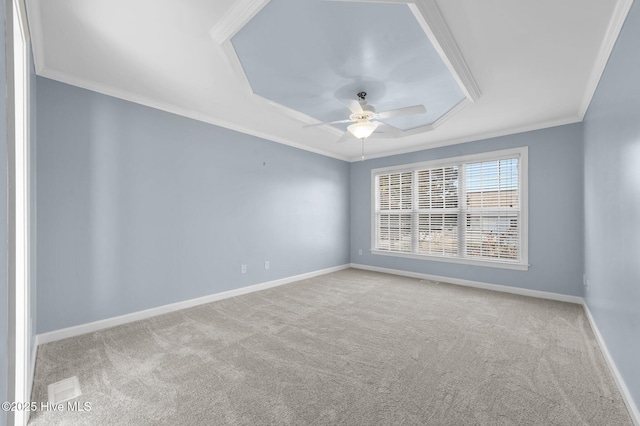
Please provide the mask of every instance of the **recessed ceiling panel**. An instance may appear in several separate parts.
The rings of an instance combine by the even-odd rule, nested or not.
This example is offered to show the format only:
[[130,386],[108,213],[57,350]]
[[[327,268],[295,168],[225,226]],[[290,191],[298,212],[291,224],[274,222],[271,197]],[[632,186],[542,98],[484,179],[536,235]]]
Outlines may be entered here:
[[367,92],[367,100],[378,112],[422,103],[428,111],[424,114],[387,119],[387,123],[404,130],[430,125],[466,98],[406,3],[379,3],[312,0],[272,0],[232,38],[232,43],[253,91],[258,95],[322,121],[332,121],[347,118],[349,113],[344,103],[345,99],[357,99],[356,93],[363,91]]

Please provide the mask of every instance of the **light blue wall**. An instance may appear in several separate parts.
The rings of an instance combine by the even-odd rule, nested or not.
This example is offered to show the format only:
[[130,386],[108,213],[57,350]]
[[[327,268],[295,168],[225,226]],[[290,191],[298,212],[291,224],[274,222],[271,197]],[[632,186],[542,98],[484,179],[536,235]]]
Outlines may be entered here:
[[[0,124],[0,168],[0,402],[7,401],[8,371],[8,282],[8,210],[7,177],[8,173],[7,144],[6,87],[5,26],[5,0],[0,0]],[[0,410],[0,426],[4,426],[6,422],[6,412]]]
[[[351,172],[351,259],[353,263],[415,272],[577,296],[582,296],[583,250],[583,193],[582,128],[581,124],[569,125],[457,145],[442,147],[406,154],[354,163]],[[369,252],[371,242],[371,169],[383,167],[484,152],[522,146],[529,146],[529,271],[522,271],[375,255]],[[363,255],[358,254],[359,249],[363,250]]]
[[587,303],[610,352],[637,406],[640,407],[640,120],[640,13],[640,5],[637,0],[633,5],[618,39],[584,121],[585,157],[585,254],[586,274],[590,284],[585,293]]
[[[38,269],[37,330],[41,333],[254,284],[349,263],[349,163],[253,137],[38,77],[37,82],[38,131],[37,194]],[[242,264],[248,264],[248,274],[240,274]],[[268,272],[263,268],[266,259],[272,264]]]

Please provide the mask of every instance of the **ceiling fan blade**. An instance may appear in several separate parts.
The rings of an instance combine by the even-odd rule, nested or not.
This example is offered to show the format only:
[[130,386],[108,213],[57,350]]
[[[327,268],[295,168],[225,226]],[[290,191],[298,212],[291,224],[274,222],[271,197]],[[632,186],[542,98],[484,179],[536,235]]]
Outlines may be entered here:
[[345,102],[347,102],[347,106],[349,109],[353,114],[362,113],[363,111],[362,107],[359,101],[351,99],[350,99]]
[[303,126],[303,128],[315,127],[325,125],[337,124],[342,123],[348,123],[353,121],[349,119],[344,119],[346,120],[340,120],[328,122],[316,123]]
[[370,137],[390,138],[394,138],[401,137],[405,134],[402,130],[388,124],[380,123],[375,132]]
[[348,131],[347,131],[335,142],[338,143],[343,143],[351,139],[352,134]]
[[389,118],[393,117],[411,115],[417,114],[421,114],[426,112],[426,108],[422,105],[415,105],[413,106],[400,108],[383,112],[377,113],[377,117],[381,119]]

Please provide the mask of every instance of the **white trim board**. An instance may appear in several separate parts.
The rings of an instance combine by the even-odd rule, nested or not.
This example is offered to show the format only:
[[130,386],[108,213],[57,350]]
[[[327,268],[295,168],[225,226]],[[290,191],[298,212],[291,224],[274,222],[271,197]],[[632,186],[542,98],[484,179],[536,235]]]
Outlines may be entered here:
[[173,114],[213,125],[278,143],[344,161],[349,162],[348,157],[320,149],[313,148],[302,143],[283,138],[270,135],[263,132],[254,130],[245,125],[238,125],[216,117],[193,110],[173,105],[142,95],[138,95],[131,92],[111,88],[110,86],[95,82],[82,80],[64,73],[45,68],[38,73],[38,75],[46,78],[122,100],[152,108]]
[[36,335],[36,345],[44,344],[101,330],[128,323],[200,305],[262,290],[287,284],[350,268],[349,264],[345,264],[320,270],[248,286],[236,289],[174,303],[127,314],[66,328],[40,334]]
[[[569,116],[569,117],[530,124],[505,129],[501,129],[479,134],[465,135],[448,139],[438,140],[401,148],[389,150],[383,152],[368,154],[364,161],[379,158],[384,158],[404,154],[422,151],[440,147],[478,141],[540,130],[582,122],[582,118],[575,116]],[[361,162],[361,156],[349,157],[348,162]]]
[[[32,354],[31,352],[31,357],[29,369],[28,384],[27,382],[28,390],[28,401],[32,403],[32,395],[33,385],[35,381],[35,369],[37,357],[38,347],[38,337],[36,334],[33,344],[31,348]],[[27,423],[30,421],[31,411],[27,411],[26,415],[26,419]]]
[[578,111],[578,115],[581,121],[583,120],[592,100],[605,69],[616,42],[622,29],[624,23],[634,0],[618,0],[615,5],[615,8],[607,29],[604,39],[601,45],[593,66],[591,74],[586,86],[583,99]]
[[441,282],[514,294],[573,303],[582,305],[597,341],[617,386],[628,409],[635,426],[640,426],[640,413],[631,396],[629,391],[612,358],[586,303],[582,297],[512,287],[432,275],[352,263],[345,265],[337,266],[281,279],[253,285],[237,289],[175,303],[81,325],[36,335],[35,340],[35,349],[32,355],[31,363],[30,392],[34,381],[35,365],[39,345],[104,329],[199,305],[254,292],[338,271],[350,268],[365,270]]
[[33,344],[30,363],[28,391],[29,398],[31,398],[32,391],[35,375],[35,369],[39,342],[38,341],[38,337],[36,334]]
[[412,272],[394,269],[352,263],[350,266],[352,268],[384,273],[446,283],[464,286],[520,295],[525,296],[578,304],[583,304],[583,298],[578,296],[574,296],[536,290],[527,289],[462,279],[439,276],[428,274]]
[[628,389],[613,359],[601,334],[586,302],[583,299],[583,307],[603,356],[609,368],[615,382],[621,394],[623,400],[629,412],[629,414],[635,426],[640,426],[640,411],[634,402]]

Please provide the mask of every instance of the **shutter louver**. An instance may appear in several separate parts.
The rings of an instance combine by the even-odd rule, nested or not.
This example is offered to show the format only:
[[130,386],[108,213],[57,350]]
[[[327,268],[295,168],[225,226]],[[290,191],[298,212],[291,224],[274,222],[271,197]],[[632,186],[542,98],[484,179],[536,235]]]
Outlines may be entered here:
[[458,214],[419,214],[418,219],[419,245],[418,250],[418,254],[433,255],[457,256],[458,252]]

